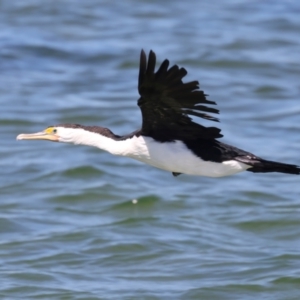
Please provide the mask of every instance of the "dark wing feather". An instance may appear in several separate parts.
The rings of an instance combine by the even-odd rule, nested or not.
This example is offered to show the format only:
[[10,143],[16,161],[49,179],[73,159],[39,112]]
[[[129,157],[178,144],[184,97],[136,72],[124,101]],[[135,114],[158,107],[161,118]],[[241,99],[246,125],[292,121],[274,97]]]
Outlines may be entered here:
[[143,120],[141,134],[151,136],[157,140],[163,141],[192,139],[200,138],[211,139],[222,137],[218,128],[214,127],[206,127],[192,121],[189,115],[195,116],[214,121],[218,121],[218,119],[205,113],[219,113],[217,109],[205,105],[215,105],[215,102],[207,100],[203,91],[199,90],[199,85],[198,81],[183,83],[182,79],[186,76],[187,72],[184,68],[180,68],[176,65],[169,68],[169,61],[165,59],[159,68],[155,73],[156,57],[154,52],[150,50],[148,61],[145,53],[142,49],[141,53],[138,86],[140,96],[138,103],[142,113]]

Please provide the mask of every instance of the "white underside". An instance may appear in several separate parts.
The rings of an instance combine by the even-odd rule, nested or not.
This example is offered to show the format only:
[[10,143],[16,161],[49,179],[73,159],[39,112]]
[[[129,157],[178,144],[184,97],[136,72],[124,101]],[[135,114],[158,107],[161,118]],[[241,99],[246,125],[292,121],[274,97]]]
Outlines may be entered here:
[[249,166],[243,163],[238,162],[234,160],[225,161],[221,163],[217,163],[203,160],[197,156],[190,150],[186,147],[184,143],[180,141],[160,143],[148,137],[139,136],[125,141],[123,143],[128,145],[127,153],[123,153],[127,156],[163,170],[191,175],[214,177],[221,177],[231,175],[245,170],[249,168]]
[[248,169],[250,166],[234,160],[225,161],[221,163],[212,162],[203,160],[197,156],[190,150],[186,147],[184,143],[180,141],[160,143],[149,137],[142,136],[130,138],[123,141],[116,141],[112,139],[95,133],[82,130],[82,135],[78,129],[76,131],[76,137],[74,136],[66,142],[72,142],[76,144],[83,144],[97,147],[107,151],[115,155],[126,156],[145,163],[160,169],[171,172],[210,177],[219,177],[228,176]]

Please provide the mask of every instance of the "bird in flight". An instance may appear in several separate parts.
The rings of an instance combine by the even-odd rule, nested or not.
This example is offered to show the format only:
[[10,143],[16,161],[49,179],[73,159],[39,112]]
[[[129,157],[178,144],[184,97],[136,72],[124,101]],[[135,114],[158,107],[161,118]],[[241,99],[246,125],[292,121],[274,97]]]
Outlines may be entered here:
[[44,140],[77,144],[91,146],[107,151],[114,155],[129,157],[166,171],[170,172],[175,176],[183,174],[213,177],[220,177],[227,176],[244,171],[248,171],[256,173],[276,172],[300,175],[300,167],[296,165],[277,162],[263,159],[251,153],[218,141],[222,137],[221,130],[215,127],[206,127],[193,121],[192,116],[203,118],[212,121],[218,121],[217,117],[210,115],[220,113],[217,109],[213,107],[216,103],[207,99],[207,95],[199,88],[199,81],[185,82],[181,81],[187,74],[186,70],[175,65],[170,68],[168,59],[163,61],[159,68],[155,72],[156,56],[154,52],[150,51],[148,58],[142,49],[140,57],[140,64],[138,82],[138,89],[140,96],[137,103],[141,111],[142,117],[142,124],[141,128],[127,135],[121,136],[115,134],[107,128],[96,126],[90,126],[75,124],[61,124],[49,127],[41,132],[30,134],[21,134],[17,136],[17,140]]

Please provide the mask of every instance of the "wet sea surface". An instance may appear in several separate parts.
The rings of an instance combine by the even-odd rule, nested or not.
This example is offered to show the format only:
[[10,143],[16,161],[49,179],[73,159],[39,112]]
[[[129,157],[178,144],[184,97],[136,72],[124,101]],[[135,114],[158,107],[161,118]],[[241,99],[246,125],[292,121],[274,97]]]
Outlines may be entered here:
[[276,299],[300,299],[300,176],[280,174],[253,174],[248,172],[225,178],[215,179],[182,175],[174,178],[171,174],[126,158],[114,157],[95,148],[39,141],[15,141],[18,133],[37,132],[57,123],[75,123],[106,126],[117,134],[126,134],[140,127],[142,117],[136,104],[139,55],[141,49],[156,51],[159,63],[166,58],[190,71],[186,80],[199,80],[202,88],[219,106],[223,141],[268,159],[299,164],[300,134],[300,4],[296,1],[212,1],[203,3],[195,1],[94,1],[0,1],[0,243],[0,299]]

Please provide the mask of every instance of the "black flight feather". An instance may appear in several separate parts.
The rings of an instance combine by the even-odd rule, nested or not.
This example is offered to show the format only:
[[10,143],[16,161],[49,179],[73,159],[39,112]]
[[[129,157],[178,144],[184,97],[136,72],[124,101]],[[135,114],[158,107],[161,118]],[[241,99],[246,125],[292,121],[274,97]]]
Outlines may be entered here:
[[164,61],[155,73],[156,56],[152,49],[149,53],[148,60],[144,51],[142,49],[140,59],[140,64],[138,85],[138,89],[140,96],[138,103],[142,113],[143,120],[141,134],[146,136],[150,136],[159,141],[165,141],[193,139],[214,139],[222,137],[220,133],[221,130],[215,127],[206,127],[194,122],[190,116],[194,116],[213,121],[219,121],[216,117],[206,114],[209,113],[219,114],[219,110],[205,105],[215,105],[215,102],[207,100],[203,91],[199,90],[199,82],[195,81],[183,83],[182,79],[188,74],[186,70],[175,65],[169,68],[169,60]]

